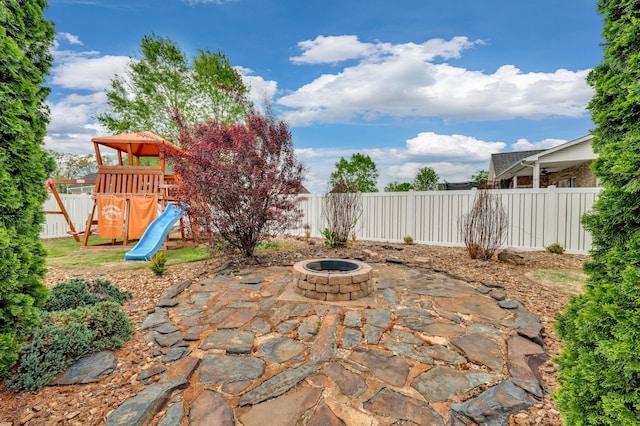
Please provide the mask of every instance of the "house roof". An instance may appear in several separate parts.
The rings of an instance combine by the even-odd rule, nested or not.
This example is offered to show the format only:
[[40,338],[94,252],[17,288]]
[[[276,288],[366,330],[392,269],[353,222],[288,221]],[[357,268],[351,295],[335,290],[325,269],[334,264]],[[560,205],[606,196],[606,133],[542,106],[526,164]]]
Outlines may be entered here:
[[[521,157],[506,168],[494,174],[496,179],[503,179],[524,173],[530,177],[533,171],[532,167],[536,164],[540,167],[548,167],[553,166],[557,169],[565,168],[577,163],[591,160],[597,157],[593,152],[591,146],[592,135],[587,135],[546,150],[534,151],[522,151],[521,153],[529,152],[528,156]],[[576,151],[580,144],[586,144],[582,150]],[[557,157],[564,156],[562,160]]]
[[[590,143],[593,138],[592,134],[576,139],[543,151],[537,154],[531,155],[531,158],[527,158],[528,161],[536,161],[541,160],[557,152],[562,151],[583,143],[588,142]],[[591,152],[593,155],[589,157],[594,158],[597,156]]]
[[502,153],[495,153],[491,155],[491,161],[493,165],[493,169],[496,177],[502,174],[502,173],[529,156],[544,152],[544,150],[531,150],[527,151],[522,151]]

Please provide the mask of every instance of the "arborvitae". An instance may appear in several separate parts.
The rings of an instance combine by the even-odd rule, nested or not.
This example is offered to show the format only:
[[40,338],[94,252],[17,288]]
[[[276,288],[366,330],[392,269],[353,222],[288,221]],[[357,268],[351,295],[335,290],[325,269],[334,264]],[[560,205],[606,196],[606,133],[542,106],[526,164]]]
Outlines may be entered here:
[[588,81],[596,90],[589,107],[596,127],[593,131],[593,149],[600,156],[591,167],[604,189],[592,212],[584,218],[583,223],[593,236],[592,260],[584,265],[589,277],[584,294],[572,299],[556,324],[556,330],[565,341],[563,350],[558,359],[560,387],[556,395],[561,414],[568,425],[640,425],[640,0],[598,0],[598,11],[604,18],[604,59],[589,75]]
[[46,197],[45,181],[53,167],[53,163],[42,148],[49,114],[44,101],[50,91],[42,85],[52,62],[51,48],[54,36],[54,28],[52,23],[44,19],[43,10],[47,5],[46,0],[3,0],[0,4],[0,377],[6,376],[17,359],[21,342],[27,337],[32,326],[38,322],[38,310],[46,301],[47,291],[41,281],[44,274],[44,251],[39,240],[40,227],[44,219],[42,207]]

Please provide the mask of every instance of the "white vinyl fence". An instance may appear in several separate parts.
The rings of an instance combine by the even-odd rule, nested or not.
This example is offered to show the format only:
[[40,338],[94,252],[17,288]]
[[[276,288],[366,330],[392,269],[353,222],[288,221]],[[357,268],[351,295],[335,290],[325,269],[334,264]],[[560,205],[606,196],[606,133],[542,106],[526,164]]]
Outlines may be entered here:
[[[476,190],[464,191],[442,191],[391,193],[362,193],[363,215],[355,233],[359,240],[402,242],[405,236],[411,236],[415,243],[432,245],[463,246],[458,226],[460,218],[470,210],[477,194]],[[493,190],[489,191],[500,197],[510,219],[505,246],[527,250],[541,250],[553,243],[560,243],[568,253],[587,253],[591,248],[591,235],[585,231],[580,222],[583,215],[590,211],[602,188],[552,188]],[[320,237],[325,225],[322,216],[322,194],[303,194],[301,204],[304,215],[298,228],[290,232],[295,235],[304,235],[304,226],[309,224],[313,237]],[[90,195],[71,195],[61,194],[62,199],[77,231],[83,231],[93,202]],[[41,234],[41,238],[55,238],[67,236],[68,227],[62,215],[48,215]],[[45,210],[58,210],[55,200],[51,198],[45,205]]]
[[[86,222],[93,206],[93,197],[89,194],[60,194],[61,198],[69,216],[75,228],[76,232],[81,232],[85,230]],[[43,239],[69,237],[69,233],[70,229],[63,215],[61,214],[47,214],[45,223],[42,228],[40,236]],[[44,211],[61,211],[54,197],[50,194],[48,199],[44,205]]]
[[[360,240],[403,242],[404,236],[411,236],[415,243],[432,245],[463,246],[459,228],[460,218],[472,208],[478,190],[444,191],[389,193],[362,193],[363,215],[356,231],[356,237]],[[560,243],[568,253],[585,254],[591,249],[592,237],[581,225],[581,216],[590,211],[602,188],[552,188],[493,190],[489,192],[500,197],[509,219],[509,224],[505,246],[529,250],[543,250],[552,243]],[[304,225],[310,225],[313,237],[320,237],[325,224],[322,217],[322,194],[309,194],[303,196],[302,206],[304,214],[300,229],[295,231],[295,235],[304,235]]]

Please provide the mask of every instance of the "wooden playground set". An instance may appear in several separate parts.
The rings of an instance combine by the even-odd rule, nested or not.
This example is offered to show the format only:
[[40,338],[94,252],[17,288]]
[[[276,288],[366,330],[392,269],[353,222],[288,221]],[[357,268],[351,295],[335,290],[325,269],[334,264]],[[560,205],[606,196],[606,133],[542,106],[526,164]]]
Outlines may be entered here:
[[[181,152],[179,147],[150,132],[139,132],[126,134],[93,138],[98,170],[95,181],[74,179],[68,180],[50,180],[46,183],[60,207],[60,211],[47,211],[48,214],[63,214],[69,227],[69,232],[79,243],[82,236],[81,249],[97,248],[125,247],[133,240],[139,240],[152,222],[158,217],[159,210],[166,210],[169,203],[175,200],[171,190],[176,182],[170,158]],[[56,188],[55,184],[81,184],[95,184],[93,195],[93,206],[86,222],[84,230],[77,230],[72,222]],[[116,151],[117,165],[103,165],[104,150]],[[186,241],[183,219],[180,218],[181,241]],[[103,237],[102,243],[91,244],[94,235]],[[104,243],[104,238],[108,239],[111,243]],[[169,237],[165,237],[165,247]]]

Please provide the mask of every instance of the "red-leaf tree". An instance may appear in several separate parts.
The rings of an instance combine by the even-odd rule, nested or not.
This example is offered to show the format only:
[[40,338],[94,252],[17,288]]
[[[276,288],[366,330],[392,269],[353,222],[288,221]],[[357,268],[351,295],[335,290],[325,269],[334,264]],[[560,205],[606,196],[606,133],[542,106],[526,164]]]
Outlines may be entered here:
[[190,217],[196,219],[197,225],[212,233],[211,245],[221,242],[226,246],[239,251],[246,257],[251,257],[258,243],[269,235],[287,229],[299,219],[301,212],[297,204],[297,194],[301,194],[304,168],[295,158],[291,135],[286,124],[271,117],[252,112],[245,117],[245,122],[232,124],[213,121],[180,131],[180,140],[183,150],[182,155],[176,159],[175,172],[179,177],[176,192],[178,201],[188,204]]

